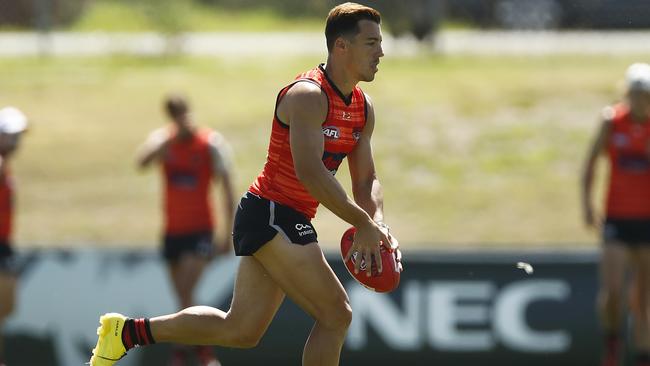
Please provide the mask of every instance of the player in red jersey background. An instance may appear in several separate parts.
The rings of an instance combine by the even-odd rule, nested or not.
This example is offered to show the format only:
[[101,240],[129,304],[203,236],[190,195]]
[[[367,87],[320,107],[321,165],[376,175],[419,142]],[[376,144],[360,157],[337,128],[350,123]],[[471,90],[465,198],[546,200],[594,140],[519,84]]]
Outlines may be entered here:
[[23,113],[14,107],[7,107],[0,110],[0,366],[4,366],[4,345],[1,331],[4,321],[12,312],[15,304],[15,296],[17,281],[12,245],[12,236],[14,209],[14,185],[9,163],[13,155],[19,147],[21,135],[27,130],[27,119]]
[[[179,96],[169,96],[164,103],[165,111],[170,120],[170,125],[153,131],[140,149],[138,156],[138,164],[142,169],[154,163],[160,164],[164,185],[164,221],[163,254],[167,262],[172,283],[181,309],[194,305],[193,292],[205,267],[214,255],[229,251],[232,245],[231,232],[235,204],[231,178],[230,149],[222,135],[213,130],[196,126],[186,100]],[[221,184],[226,209],[223,224],[226,237],[217,241],[214,235],[216,221],[213,212],[211,190],[212,183]],[[197,352],[203,366],[214,366],[218,364],[209,347],[198,347]],[[181,347],[174,351],[172,365],[182,365],[188,351]]]
[[[626,75],[626,101],[604,109],[602,123],[586,162],[582,186],[584,219],[588,226],[601,228],[603,244],[601,266],[601,285],[598,304],[604,336],[605,351],[603,355],[602,366],[615,366],[620,364],[622,357],[621,329],[624,323],[625,303],[629,298],[633,316],[634,342],[637,354],[636,366],[650,366],[650,65],[641,63],[629,66]],[[607,157],[610,169],[604,221],[596,217],[592,202],[592,186],[596,161],[599,156]],[[629,284],[625,279],[628,273],[634,278]]]
[[[133,346],[162,342],[193,344],[211,344],[239,348],[254,347],[261,339],[285,297],[289,297],[316,321],[303,350],[302,364],[306,366],[338,366],[341,349],[352,315],[347,293],[327,262],[317,241],[317,233],[311,221],[320,202],[340,218],[356,227],[355,243],[349,253],[358,252],[368,263],[376,259],[381,268],[380,245],[390,246],[390,233],[383,227],[383,198],[373,159],[371,140],[375,124],[374,105],[356,84],[373,81],[383,54],[379,13],[374,9],[353,3],[344,3],[330,10],[325,30],[328,52],[327,63],[299,75],[295,81],[281,90],[277,98],[267,159],[264,169],[239,203],[233,233],[235,251],[241,258],[230,309],[226,312],[210,307],[192,307],[173,314],[147,319],[130,319],[112,312],[100,318],[99,338],[90,365],[111,365]],[[344,157],[349,161],[353,198],[346,193],[334,175]]]

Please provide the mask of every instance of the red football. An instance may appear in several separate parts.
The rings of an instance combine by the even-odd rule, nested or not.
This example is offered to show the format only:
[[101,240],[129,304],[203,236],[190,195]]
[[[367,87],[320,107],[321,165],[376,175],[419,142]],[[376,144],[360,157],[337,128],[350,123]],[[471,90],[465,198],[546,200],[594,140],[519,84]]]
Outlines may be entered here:
[[[389,292],[395,289],[399,285],[400,279],[400,267],[397,258],[397,250],[389,250],[383,244],[380,248],[382,259],[382,271],[380,274],[375,261],[373,261],[371,269],[371,275],[369,278],[366,273],[366,265],[365,260],[361,258],[359,273],[355,275],[354,270],[355,262],[360,255],[355,252],[345,264],[348,271],[355,280],[367,288],[376,292]],[[343,235],[341,241],[341,256],[344,259],[353,244],[356,228],[351,226]]]

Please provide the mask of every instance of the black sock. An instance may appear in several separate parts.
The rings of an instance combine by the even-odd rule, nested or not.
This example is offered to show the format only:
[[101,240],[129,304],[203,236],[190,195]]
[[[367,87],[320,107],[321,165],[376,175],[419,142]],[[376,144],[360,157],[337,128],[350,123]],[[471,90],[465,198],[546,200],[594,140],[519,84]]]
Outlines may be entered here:
[[637,366],[650,366],[650,351],[637,351],[636,358],[636,362]]
[[125,322],[122,332],[122,342],[127,350],[137,346],[144,346],[156,343],[151,333],[150,326],[150,322],[148,318],[133,319],[129,318]]
[[604,340],[605,349],[608,354],[614,354],[614,355],[618,354],[620,347],[620,337],[615,333],[610,333],[605,335]]

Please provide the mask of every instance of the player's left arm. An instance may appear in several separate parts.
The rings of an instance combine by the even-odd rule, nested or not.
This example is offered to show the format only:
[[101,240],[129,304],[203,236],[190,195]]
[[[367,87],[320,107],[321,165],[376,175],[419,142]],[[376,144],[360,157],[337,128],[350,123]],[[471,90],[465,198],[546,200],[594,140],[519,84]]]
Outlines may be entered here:
[[398,247],[400,243],[390,234],[388,226],[384,223],[383,204],[383,190],[377,175],[374,162],[371,140],[375,124],[375,119],[374,108],[371,100],[366,94],[367,108],[367,120],[356,146],[348,156],[348,163],[350,172],[353,195],[355,202],[377,223],[386,230],[388,238],[391,240],[391,246]]
[[2,154],[0,154],[0,179],[2,179],[3,178],[5,174],[6,168],[5,169],[7,158]]
[[225,230],[225,240],[218,241],[219,248],[217,248],[219,252],[228,252],[232,246],[232,229],[236,204],[235,199],[233,184],[232,153],[230,146],[222,135],[214,131],[210,138],[209,144],[212,162],[213,180],[216,183],[220,183],[224,199],[224,211],[225,217],[223,221]]
[[367,120],[356,146],[348,156],[348,161],[351,179],[353,196],[356,203],[367,212],[370,217],[376,222],[383,222],[383,194],[381,185],[377,176],[372,152],[371,139],[374,129],[375,120],[374,113],[374,109],[371,101],[366,95],[367,105]]

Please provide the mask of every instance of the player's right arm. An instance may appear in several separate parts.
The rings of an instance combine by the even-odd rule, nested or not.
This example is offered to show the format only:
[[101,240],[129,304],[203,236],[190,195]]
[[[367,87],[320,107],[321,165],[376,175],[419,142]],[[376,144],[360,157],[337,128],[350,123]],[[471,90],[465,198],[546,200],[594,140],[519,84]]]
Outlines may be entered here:
[[6,170],[5,166],[10,158],[18,149],[20,145],[21,136],[24,132],[13,133],[13,134],[0,133],[0,179],[4,175]]
[[212,172],[213,182],[221,184],[224,200],[224,206],[225,215],[223,227],[228,229],[225,234],[225,240],[217,240],[217,253],[227,253],[233,246],[231,234],[234,220],[234,216],[237,206],[233,184],[232,151],[231,147],[222,135],[217,132],[213,132],[210,137],[209,141],[210,153],[212,160]]
[[165,128],[160,128],[152,132],[145,141],[138,149],[136,159],[137,166],[141,169],[147,168],[151,163],[162,160],[164,157],[169,143],[170,135],[169,131]]
[[[278,117],[290,126],[290,142],[296,175],[311,195],[336,215],[357,228],[357,232],[355,236],[355,248],[365,259],[367,264],[371,262],[373,253],[381,268],[381,257],[379,253],[379,245],[380,241],[389,242],[387,237],[368,214],[348,196],[340,184],[325,167],[322,161],[324,150],[324,139],[322,129],[322,124],[327,115],[328,109],[327,97],[319,87],[308,82],[297,82],[283,97],[278,107]],[[371,266],[367,266],[369,276]]]
[[581,188],[582,210],[585,223],[588,227],[597,227],[599,223],[595,216],[592,199],[593,183],[595,172],[597,159],[606,152],[607,142],[610,133],[614,112],[611,107],[606,107],[602,113],[602,121],[596,137],[590,147],[590,149],[584,164],[582,180],[581,181]]

